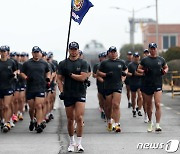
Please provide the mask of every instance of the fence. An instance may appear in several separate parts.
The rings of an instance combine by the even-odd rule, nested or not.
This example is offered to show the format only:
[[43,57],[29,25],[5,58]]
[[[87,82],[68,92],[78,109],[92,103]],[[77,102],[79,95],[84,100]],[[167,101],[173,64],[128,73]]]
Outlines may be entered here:
[[167,92],[171,92],[172,94],[172,98],[174,98],[174,96],[179,95],[180,95],[180,72],[176,71],[170,71],[165,75],[163,77],[163,91]]

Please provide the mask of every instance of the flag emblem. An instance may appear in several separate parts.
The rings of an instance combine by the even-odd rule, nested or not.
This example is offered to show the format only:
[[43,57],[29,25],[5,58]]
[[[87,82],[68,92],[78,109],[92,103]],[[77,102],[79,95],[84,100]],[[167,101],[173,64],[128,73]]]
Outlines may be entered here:
[[83,7],[84,1],[85,0],[75,0],[74,3],[73,9],[76,11],[78,11]]

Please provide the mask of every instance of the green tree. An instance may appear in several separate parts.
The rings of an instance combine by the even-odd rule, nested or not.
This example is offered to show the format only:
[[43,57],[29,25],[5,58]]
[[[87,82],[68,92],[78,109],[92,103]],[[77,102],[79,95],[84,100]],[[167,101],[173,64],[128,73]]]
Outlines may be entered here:
[[176,59],[180,59],[180,47],[173,47],[171,48],[170,48],[165,52],[162,54],[163,56],[166,60],[167,61],[175,60]]
[[126,58],[127,53],[128,51],[132,51],[133,53],[137,51],[138,52],[139,52],[142,57],[143,51],[144,49],[142,44],[136,44],[135,43],[134,48],[133,50],[133,45],[131,44],[125,44],[121,47],[120,52],[120,58],[125,60]]

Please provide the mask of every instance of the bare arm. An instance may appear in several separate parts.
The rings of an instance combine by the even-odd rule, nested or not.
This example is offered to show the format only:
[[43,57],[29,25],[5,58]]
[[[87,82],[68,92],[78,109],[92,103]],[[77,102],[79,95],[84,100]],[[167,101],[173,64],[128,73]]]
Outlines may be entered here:
[[72,72],[71,77],[72,78],[75,80],[83,82],[84,81],[87,79],[87,73],[85,72],[81,72],[80,75],[74,74]]
[[63,88],[64,78],[62,75],[57,75],[57,80],[58,88],[60,92],[63,92]]
[[102,72],[98,70],[97,73],[98,76],[102,77],[106,77],[106,73]]
[[[123,83],[124,82],[126,78],[126,76],[122,76],[121,78]],[[127,74],[128,73],[128,69],[127,68],[124,72]]]

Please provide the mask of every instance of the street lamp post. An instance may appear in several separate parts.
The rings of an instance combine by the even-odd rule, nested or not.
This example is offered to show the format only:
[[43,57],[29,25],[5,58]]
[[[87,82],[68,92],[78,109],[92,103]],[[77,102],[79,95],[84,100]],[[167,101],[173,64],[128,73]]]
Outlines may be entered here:
[[159,44],[159,36],[158,33],[159,35],[158,22],[158,0],[154,0],[156,1],[156,43]]
[[130,44],[132,44],[133,51],[134,49],[134,40],[135,26],[135,13],[136,13],[142,10],[149,8],[153,6],[153,7],[156,5],[148,5],[148,6],[141,8],[137,10],[134,10],[134,7],[132,11],[122,8],[118,7],[111,7],[111,8],[119,10],[122,10],[127,12],[132,13],[132,18],[129,20],[130,24]]

